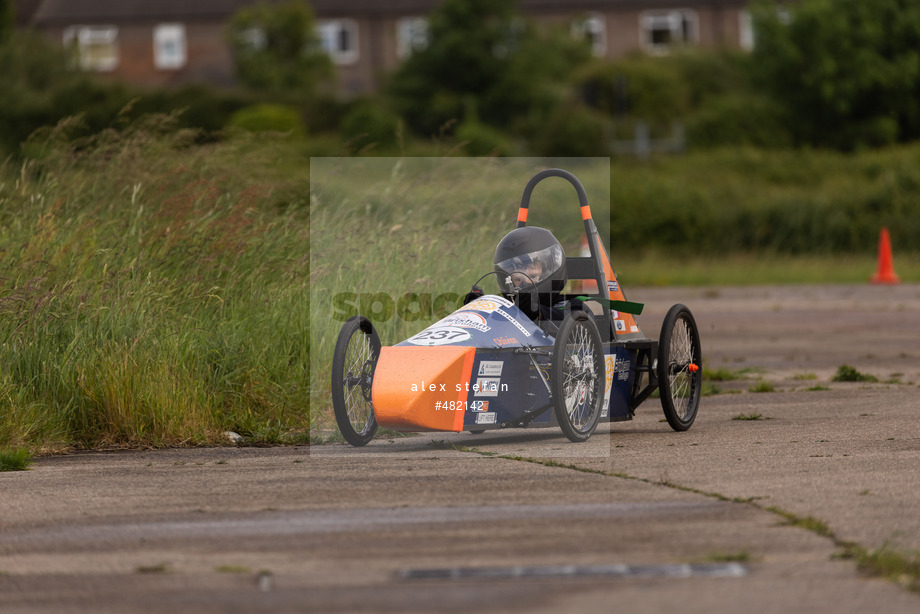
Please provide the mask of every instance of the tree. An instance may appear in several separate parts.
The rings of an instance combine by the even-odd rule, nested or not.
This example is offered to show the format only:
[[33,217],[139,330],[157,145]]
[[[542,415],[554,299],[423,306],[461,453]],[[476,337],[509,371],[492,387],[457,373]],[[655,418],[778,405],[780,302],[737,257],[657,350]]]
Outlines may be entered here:
[[332,76],[331,62],[320,46],[316,33],[314,13],[303,0],[290,0],[282,3],[272,4],[261,3],[238,11],[231,19],[228,30],[228,36],[240,82],[250,88],[277,94],[311,95],[321,83]]
[[15,27],[15,13],[12,0],[0,0],[0,43],[5,42],[11,35]]
[[788,13],[781,12],[774,2],[762,2],[755,12],[756,45],[751,64],[758,79],[784,107],[793,132],[800,143],[848,149],[920,138],[920,15],[920,0],[803,0],[790,6]]
[[514,9],[515,0],[445,0],[429,17],[427,47],[414,51],[391,77],[387,87],[397,110],[412,128],[423,134],[437,133],[453,121],[461,121],[465,118],[506,129],[552,98],[552,84],[564,78],[575,63],[587,58],[589,52],[586,44],[536,32]]

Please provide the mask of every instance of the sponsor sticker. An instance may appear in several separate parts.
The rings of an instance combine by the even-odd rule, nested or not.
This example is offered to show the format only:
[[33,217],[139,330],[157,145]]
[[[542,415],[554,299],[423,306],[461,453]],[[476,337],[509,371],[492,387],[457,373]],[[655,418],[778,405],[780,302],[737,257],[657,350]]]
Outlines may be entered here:
[[439,327],[450,326],[475,329],[485,333],[491,329],[487,324],[485,317],[476,312],[464,311],[456,312],[442,319],[433,326]]
[[499,310],[502,306],[509,307],[514,304],[502,297],[492,295],[479,298],[462,307],[459,311],[477,311],[487,313],[491,313]]
[[617,332],[625,332],[626,330],[626,325],[624,320],[618,319],[616,320],[615,321],[615,327]]
[[496,422],[497,414],[493,412],[488,413],[483,413],[477,414],[476,419],[476,424],[495,424]]
[[605,382],[603,406],[601,416],[603,418],[608,416],[609,411],[610,395],[613,381],[615,374],[617,361],[615,355],[609,354],[604,356],[605,366]]
[[619,291],[618,282],[615,280],[608,280],[607,283],[607,288],[609,292],[617,292]]
[[617,363],[615,355],[607,354],[604,359],[605,361],[605,399],[609,398],[612,385],[616,371]]
[[473,412],[487,412],[489,409],[489,401],[485,400],[475,400],[469,403],[469,410]]
[[630,372],[630,365],[628,360],[618,360],[615,369],[617,380],[622,381],[628,380]]
[[501,376],[503,367],[503,361],[481,361],[479,367],[477,374],[479,376]]
[[493,342],[498,346],[502,346],[518,344],[520,343],[516,338],[512,337],[497,337],[493,338]]
[[447,326],[445,327],[430,327],[411,337],[406,341],[414,345],[423,346],[435,346],[444,345],[462,342],[470,339],[471,335],[469,331],[462,328]]
[[499,309],[498,314],[502,316],[516,327],[524,336],[529,337],[531,336],[527,329],[512,316],[509,314]]
[[477,378],[475,386],[475,396],[486,397],[497,397],[501,384],[500,378]]

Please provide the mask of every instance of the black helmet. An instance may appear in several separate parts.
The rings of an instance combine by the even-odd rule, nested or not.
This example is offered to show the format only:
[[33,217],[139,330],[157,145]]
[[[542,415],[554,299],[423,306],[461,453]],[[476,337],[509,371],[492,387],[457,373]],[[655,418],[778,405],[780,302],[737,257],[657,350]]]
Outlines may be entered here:
[[499,243],[495,252],[494,263],[500,289],[504,295],[512,295],[516,287],[520,291],[552,294],[562,292],[567,280],[564,249],[550,231],[540,227],[526,226],[511,231]]

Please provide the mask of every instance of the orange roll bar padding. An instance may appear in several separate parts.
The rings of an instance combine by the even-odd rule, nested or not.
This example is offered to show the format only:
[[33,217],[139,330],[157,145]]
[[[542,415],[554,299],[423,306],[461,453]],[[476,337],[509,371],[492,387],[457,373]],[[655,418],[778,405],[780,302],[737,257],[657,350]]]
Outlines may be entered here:
[[587,220],[592,219],[591,211],[590,210],[590,206],[586,205],[582,206],[581,207],[582,220]]
[[519,210],[518,218],[518,222],[525,223],[526,223],[528,215],[528,209],[526,208],[521,207]]
[[462,431],[469,392],[468,387],[471,377],[476,348],[463,346],[438,346],[432,347],[390,346],[382,348],[374,374],[372,390],[372,402],[376,419],[380,426],[403,431]]

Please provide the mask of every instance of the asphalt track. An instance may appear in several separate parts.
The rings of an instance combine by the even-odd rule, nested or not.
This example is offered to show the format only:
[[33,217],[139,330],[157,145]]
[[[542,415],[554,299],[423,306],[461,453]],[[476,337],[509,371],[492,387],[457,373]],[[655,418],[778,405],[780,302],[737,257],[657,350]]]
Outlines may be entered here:
[[[841,555],[847,542],[871,551],[885,548],[909,557],[920,548],[920,285],[895,286],[639,289],[628,298],[647,303],[639,325],[653,338],[666,309],[675,301],[689,305],[699,322],[707,368],[735,371],[737,380],[717,382],[722,394],[704,397],[697,423],[685,434],[670,431],[655,400],[645,402],[634,421],[601,428],[586,444],[571,444],[554,429],[376,439],[363,450],[340,445],[276,448],[227,448],[79,454],[39,459],[30,472],[0,473],[0,612],[418,612],[443,611],[814,612],[920,612],[920,596],[892,581],[869,577]],[[877,377],[877,383],[830,382],[842,363]],[[789,524],[791,518],[805,520],[820,532]]]

